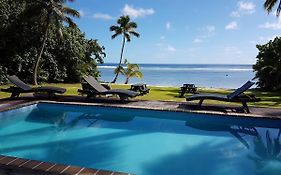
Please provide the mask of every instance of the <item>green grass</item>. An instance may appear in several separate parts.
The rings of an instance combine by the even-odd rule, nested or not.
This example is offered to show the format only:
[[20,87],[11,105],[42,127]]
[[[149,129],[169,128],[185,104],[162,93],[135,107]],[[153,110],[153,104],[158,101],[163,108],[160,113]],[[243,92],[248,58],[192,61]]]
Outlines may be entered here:
[[[185,101],[185,98],[182,98],[178,97],[178,93],[179,87],[162,87],[150,86],[150,93],[143,96],[138,96],[137,99],[150,100],[176,101]],[[249,103],[250,106],[267,107],[281,108],[281,97],[280,92],[252,91],[246,92],[248,93],[252,93],[256,95],[257,97],[261,98],[261,101],[256,103]],[[50,86],[63,87],[67,89],[65,95],[78,95],[77,90],[77,89],[81,88],[81,84],[48,84],[48,86]],[[202,88],[199,88],[198,91],[200,93],[210,93],[227,94],[233,91],[229,89]],[[211,100],[207,100],[203,102],[205,103],[214,104],[227,104],[227,102],[215,101]],[[118,85],[112,84],[111,87],[113,88],[117,88],[128,89],[131,87],[128,85]],[[9,97],[9,93],[0,92],[0,98],[4,98]],[[10,87],[7,85],[2,85],[0,88],[5,88]],[[186,96],[190,95],[192,94],[186,94]]]

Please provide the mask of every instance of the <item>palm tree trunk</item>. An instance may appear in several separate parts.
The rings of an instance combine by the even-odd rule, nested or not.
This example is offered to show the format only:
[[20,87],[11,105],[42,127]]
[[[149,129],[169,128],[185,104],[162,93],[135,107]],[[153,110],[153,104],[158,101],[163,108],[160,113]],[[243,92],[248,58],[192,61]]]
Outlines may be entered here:
[[[123,33],[123,41],[121,51],[120,62],[119,60],[118,68],[120,66],[122,62],[124,49],[125,45],[125,36]],[[111,83],[115,83],[119,74],[119,71],[118,71],[115,76],[115,77]]]
[[48,34],[48,32],[49,24],[47,24],[46,30],[44,35],[44,39],[41,47],[40,52],[37,58],[36,63],[34,67],[34,72],[33,81],[34,85],[38,85],[37,81],[37,77],[39,65],[43,51],[45,47]]
[[131,77],[127,76],[124,84],[128,84],[129,80],[129,78]]

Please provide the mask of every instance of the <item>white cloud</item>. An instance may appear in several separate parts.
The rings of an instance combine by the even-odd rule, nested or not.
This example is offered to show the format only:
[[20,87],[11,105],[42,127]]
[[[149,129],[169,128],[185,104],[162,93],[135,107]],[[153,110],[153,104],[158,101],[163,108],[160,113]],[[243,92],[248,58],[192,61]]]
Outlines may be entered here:
[[209,25],[211,26],[207,26],[206,28],[208,32],[209,33],[210,33],[214,32],[216,28],[214,27],[216,26]]
[[237,22],[235,21],[233,21],[224,27],[226,28],[224,29],[229,30],[234,30],[238,28]]
[[99,13],[95,13],[97,14],[92,15],[93,18],[107,20],[115,19],[115,18],[107,14]]
[[236,10],[231,12],[230,15],[232,17],[241,17],[243,15],[251,14],[255,13],[256,6],[253,2],[247,1],[240,1],[237,3],[238,9]]
[[203,41],[203,40],[199,38],[195,38],[193,41],[193,43],[202,43]]
[[176,50],[173,46],[169,45],[168,46],[166,50],[170,52],[175,52]]
[[85,14],[84,10],[81,9],[79,10],[78,11],[81,17],[84,17],[85,15]]
[[241,16],[239,12],[238,11],[235,11],[231,12],[230,16],[233,17],[240,17]]
[[166,29],[169,30],[170,30],[171,27],[171,23],[170,22],[166,22]]
[[266,23],[259,26],[261,28],[269,29],[280,30],[281,28],[281,20],[276,21],[278,22],[271,22],[273,23],[267,22]]
[[250,14],[255,12],[255,9],[256,5],[252,2],[248,2],[240,1],[239,3],[238,1],[239,10],[242,11],[249,13],[250,13]]
[[147,9],[139,8],[137,9],[132,6],[130,6],[127,4],[126,3],[123,9],[122,8],[122,12],[124,15],[128,15],[134,18],[143,17],[150,15],[153,15],[155,13],[154,9],[150,8],[151,9]]

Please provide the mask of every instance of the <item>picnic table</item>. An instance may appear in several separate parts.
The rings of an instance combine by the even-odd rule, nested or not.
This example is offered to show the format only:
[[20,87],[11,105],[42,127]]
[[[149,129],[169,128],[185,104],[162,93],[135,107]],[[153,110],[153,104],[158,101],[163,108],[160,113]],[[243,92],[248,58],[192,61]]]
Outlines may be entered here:
[[147,88],[146,84],[140,83],[136,84],[132,84],[130,90],[137,92],[141,93],[139,94],[142,95],[149,93],[149,90],[151,90]]
[[183,97],[185,93],[191,93],[195,94],[197,90],[197,86],[196,88],[195,84],[183,84],[182,88],[181,86],[179,92],[179,97]]

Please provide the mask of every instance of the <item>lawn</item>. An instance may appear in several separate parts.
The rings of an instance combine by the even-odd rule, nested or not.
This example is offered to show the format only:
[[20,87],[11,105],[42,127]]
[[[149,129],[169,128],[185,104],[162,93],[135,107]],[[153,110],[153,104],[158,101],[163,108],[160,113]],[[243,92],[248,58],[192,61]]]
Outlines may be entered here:
[[[154,100],[175,101],[185,101],[185,98],[179,98],[178,93],[179,87],[164,87],[150,86],[150,93],[143,96],[136,97],[138,98],[136,99],[150,100]],[[255,90],[257,91],[250,91],[246,93],[252,93],[256,95],[257,97],[261,98],[261,101],[256,103],[249,103],[250,106],[268,107],[281,108],[281,97],[280,92],[270,92]],[[67,89],[65,95],[78,95],[77,90],[78,88],[82,88],[80,84],[48,84],[48,86],[52,86],[63,87]],[[231,92],[232,92],[232,90],[226,89],[204,88],[199,88],[198,91],[200,93],[210,93],[227,94]],[[120,85],[112,84],[111,86],[112,88],[116,88],[129,89],[130,85]],[[203,102],[205,103],[214,104],[225,104],[228,102],[215,101],[211,100],[207,100]],[[9,93],[0,92],[0,98],[4,98],[9,97]],[[7,85],[2,85],[0,88],[5,88],[10,87]],[[186,94],[186,96],[190,95],[192,94]]]

